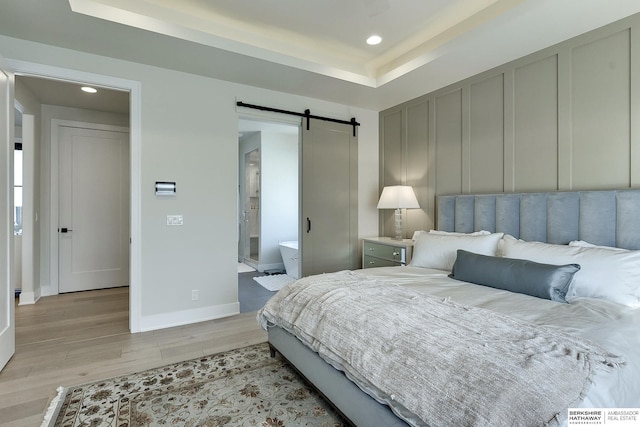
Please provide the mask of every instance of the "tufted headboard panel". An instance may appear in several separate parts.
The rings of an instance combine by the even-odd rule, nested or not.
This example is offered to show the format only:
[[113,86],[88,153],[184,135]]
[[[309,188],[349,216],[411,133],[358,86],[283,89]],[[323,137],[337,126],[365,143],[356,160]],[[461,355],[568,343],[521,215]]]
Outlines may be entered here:
[[613,246],[629,249],[640,249],[640,189],[625,190],[577,191],[562,192],[445,195],[437,196],[436,205],[436,217],[437,229],[446,231],[467,232],[486,230],[494,232],[502,232],[527,241],[539,241],[558,244],[566,244],[573,240],[582,240],[598,245]]

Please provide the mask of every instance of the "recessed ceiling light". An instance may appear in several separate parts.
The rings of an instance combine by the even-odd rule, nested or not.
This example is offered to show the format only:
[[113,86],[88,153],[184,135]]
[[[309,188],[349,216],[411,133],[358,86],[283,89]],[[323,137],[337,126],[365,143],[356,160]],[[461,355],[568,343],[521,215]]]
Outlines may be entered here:
[[98,90],[92,87],[84,86],[85,87],[81,87],[81,90],[88,93],[96,93],[97,91]]
[[375,45],[379,44],[382,40],[382,39],[380,36],[376,35],[371,35],[371,36],[367,38],[366,43],[370,45]]

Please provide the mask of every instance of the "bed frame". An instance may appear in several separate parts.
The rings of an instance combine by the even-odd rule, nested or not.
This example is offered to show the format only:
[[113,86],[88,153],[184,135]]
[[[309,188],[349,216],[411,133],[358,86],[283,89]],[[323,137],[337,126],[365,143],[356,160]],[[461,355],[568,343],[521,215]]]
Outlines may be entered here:
[[[483,194],[479,195],[450,195],[438,196],[436,200],[436,213],[437,229],[446,231],[467,232],[482,230],[505,233],[524,240],[566,244],[573,240],[584,240],[590,243],[636,250],[640,248],[640,190],[625,190],[580,191],[568,192]],[[281,328],[271,327],[268,331],[268,340],[273,356],[277,351],[327,399],[346,420],[348,424],[358,426],[408,426],[405,422],[396,416],[387,405],[381,404],[360,389],[341,372],[333,368],[295,337]]]

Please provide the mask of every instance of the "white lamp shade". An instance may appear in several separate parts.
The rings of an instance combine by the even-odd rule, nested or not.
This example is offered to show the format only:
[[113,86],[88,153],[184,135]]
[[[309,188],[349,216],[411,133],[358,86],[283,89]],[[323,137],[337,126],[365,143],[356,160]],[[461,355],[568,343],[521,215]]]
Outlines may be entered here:
[[384,187],[377,206],[378,209],[395,209],[416,208],[420,207],[414,192],[411,186],[404,186],[398,185],[396,186],[388,186]]

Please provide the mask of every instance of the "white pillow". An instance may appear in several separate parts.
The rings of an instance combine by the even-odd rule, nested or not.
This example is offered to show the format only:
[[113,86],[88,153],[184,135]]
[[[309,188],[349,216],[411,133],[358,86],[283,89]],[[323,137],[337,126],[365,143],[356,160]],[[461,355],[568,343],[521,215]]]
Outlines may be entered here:
[[535,262],[559,265],[574,263],[580,264],[581,268],[575,275],[565,298],[570,302],[576,298],[583,297],[600,298],[626,305],[632,307],[640,307],[640,251],[630,251],[597,247],[574,246],[549,244],[540,242],[529,242],[519,241],[507,235],[504,240],[503,255],[508,258],[527,259]]
[[416,238],[411,263],[410,261],[409,266],[428,268],[451,271],[457,256],[457,250],[461,249],[471,252],[483,255],[495,256],[498,244],[504,233],[494,233],[486,235],[459,235],[428,233],[420,233]]
[[[444,231],[431,229],[428,233],[433,234],[446,235],[465,235],[469,236],[488,235],[492,232],[484,230],[476,231],[471,233],[451,232]],[[419,234],[423,233],[427,233],[426,231],[422,230],[418,230],[413,233],[412,240],[415,242]]]
[[482,230],[469,233],[455,232],[450,232],[439,230],[433,230],[433,229],[428,232],[432,234],[449,235],[464,235],[471,236],[488,235],[492,233],[490,231]]
[[569,246],[587,247],[592,248],[601,248],[605,249],[621,251],[625,251],[627,249],[617,248],[618,247],[603,246],[592,244],[588,242],[581,240],[577,240],[569,242]]

